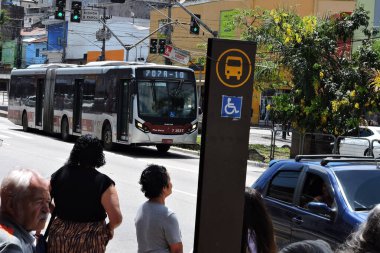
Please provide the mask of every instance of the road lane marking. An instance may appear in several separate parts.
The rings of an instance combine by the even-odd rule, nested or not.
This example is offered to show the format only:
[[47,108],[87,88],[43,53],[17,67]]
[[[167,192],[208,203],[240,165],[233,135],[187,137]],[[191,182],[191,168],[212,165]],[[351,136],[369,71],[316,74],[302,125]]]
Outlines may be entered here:
[[195,194],[189,193],[184,191],[178,190],[177,190],[173,188],[172,191],[180,193],[188,196],[196,198],[198,196]]
[[13,132],[10,131],[6,133],[9,134],[19,137],[27,139],[33,139],[33,137],[27,136],[26,135]]
[[199,174],[197,173],[199,172],[194,170],[181,168],[169,166],[164,166],[167,168],[171,170],[171,169],[180,171],[187,172],[195,174]]
[[12,137],[4,135],[0,135],[0,139],[9,139]]

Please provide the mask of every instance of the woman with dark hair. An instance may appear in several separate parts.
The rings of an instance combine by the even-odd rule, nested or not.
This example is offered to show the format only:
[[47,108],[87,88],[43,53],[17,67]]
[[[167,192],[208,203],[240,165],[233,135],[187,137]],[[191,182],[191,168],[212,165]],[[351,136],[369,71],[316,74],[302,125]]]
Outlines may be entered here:
[[135,220],[136,231],[138,246],[138,253],[152,252],[167,253],[183,253],[183,248],[181,235],[177,218],[175,213],[165,206],[165,200],[172,192],[172,183],[165,167],[157,165],[150,165],[142,172],[139,183],[142,191],[149,200],[142,204],[138,210]]
[[380,204],[377,204],[369,213],[366,221],[359,226],[358,230],[350,235],[344,244],[340,245],[336,251],[336,253],[376,253],[380,252]]
[[[65,165],[55,172],[51,177],[51,197],[55,203],[54,212],[56,216],[49,230],[48,247],[48,252],[57,253],[81,253],[85,252],[100,253],[104,253],[108,242],[113,237],[114,229],[120,225],[122,221],[122,217],[119,205],[118,195],[115,186],[115,182],[107,176],[95,169],[105,165],[105,159],[103,151],[103,147],[100,140],[90,135],[84,135],[78,138]],[[108,225],[105,220],[108,215]]]
[[273,225],[270,217],[268,214],[262,198],[260,193],[250,187],[246,187],[245,190],[244,218],[243,224],[242,253],[273,253],[277,252],[274,236]]

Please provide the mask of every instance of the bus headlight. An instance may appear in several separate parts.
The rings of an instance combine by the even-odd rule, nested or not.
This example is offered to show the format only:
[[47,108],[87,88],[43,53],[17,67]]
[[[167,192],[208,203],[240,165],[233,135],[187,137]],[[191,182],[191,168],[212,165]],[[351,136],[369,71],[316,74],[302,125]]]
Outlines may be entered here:
[[149,128],[144,124],[136,120],[135,119],[135,124],[136,128],[142,131],[142,132],[147,133],[149,132]]
[[187,130],[187,134],[188,132],[189,134],[195,131],[196,129],[197,131],[197,127],[198,123],[194,123],[196,124],[192,124],[191,127],[190,126]]

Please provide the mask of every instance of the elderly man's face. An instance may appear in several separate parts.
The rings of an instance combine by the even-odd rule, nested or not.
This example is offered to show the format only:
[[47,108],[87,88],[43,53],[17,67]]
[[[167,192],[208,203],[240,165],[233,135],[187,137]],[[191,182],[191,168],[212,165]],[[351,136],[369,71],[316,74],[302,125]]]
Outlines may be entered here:
[[26,230],[29,231],[36,230],[40,230],[44,229],[48,216],[49,212],[50,194],[48,188],[44,186],[32,183],[29,193],[25,196],[24,200],[19,202],[19,210],[17,215],[19,224]]

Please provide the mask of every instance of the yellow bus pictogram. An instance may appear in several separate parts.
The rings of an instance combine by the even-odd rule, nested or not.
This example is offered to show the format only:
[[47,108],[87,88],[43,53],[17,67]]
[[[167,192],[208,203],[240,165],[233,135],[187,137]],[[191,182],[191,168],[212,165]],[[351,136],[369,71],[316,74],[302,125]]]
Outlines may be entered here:
[[[218,59],[216,65],[216,71],[219,81],[225,86],[233,88],[237,88],[241,86],[247,82],[251,76],[252,70],[251,62],[247,54],[243,51],[239,49],[228,49],[221,54]],[[237,81],[233,81],[231,77],[235,78]]]

